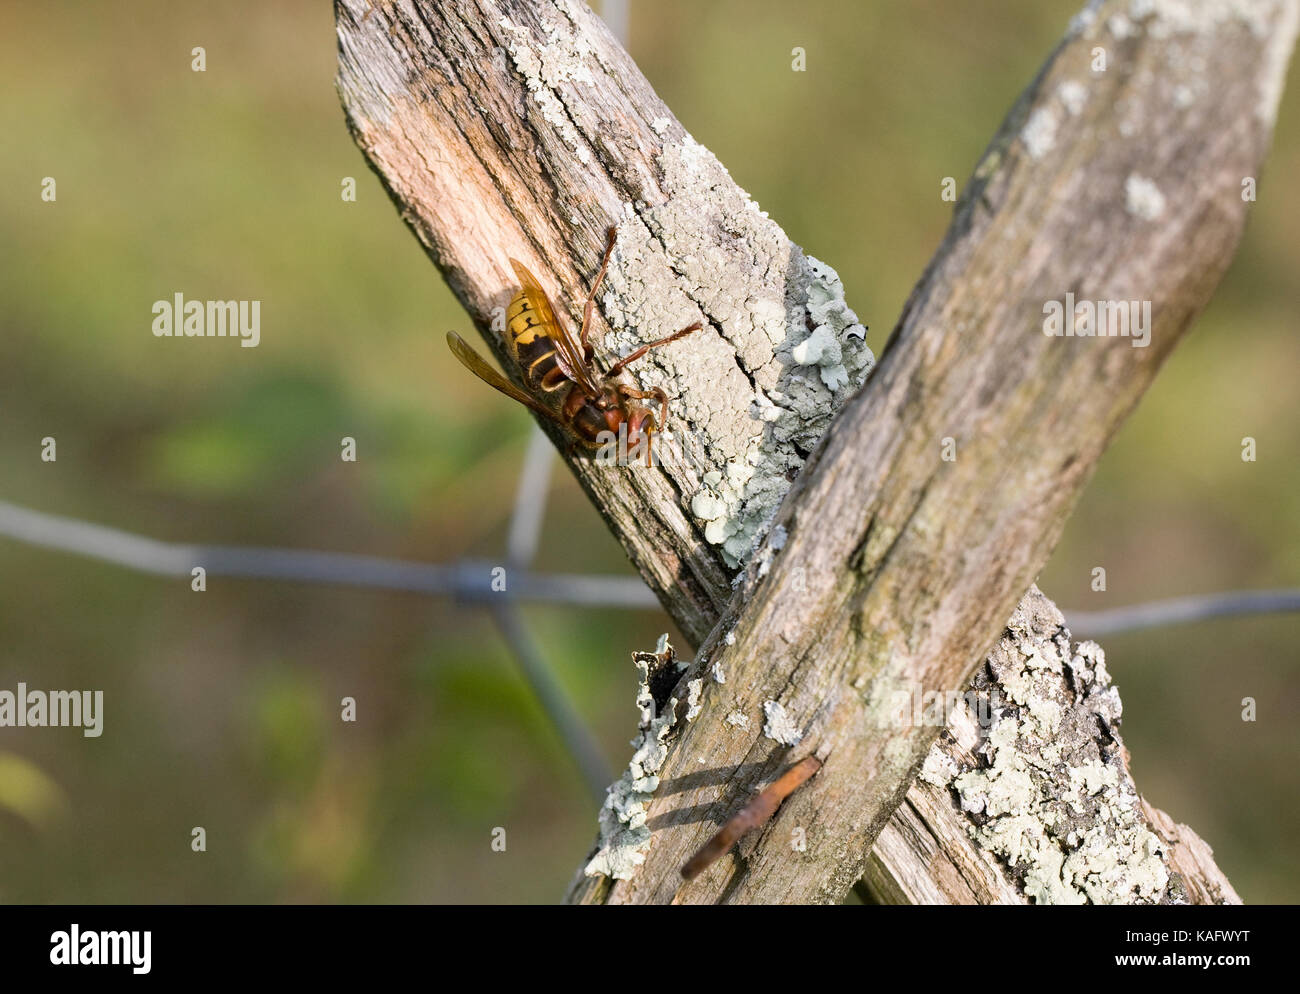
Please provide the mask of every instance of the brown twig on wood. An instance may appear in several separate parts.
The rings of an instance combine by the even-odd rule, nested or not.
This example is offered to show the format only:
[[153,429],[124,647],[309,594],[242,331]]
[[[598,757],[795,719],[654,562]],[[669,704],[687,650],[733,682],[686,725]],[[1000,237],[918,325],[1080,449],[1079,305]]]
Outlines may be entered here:
[[745,834],[765,824],[789,795],[812,776],[821,766],[823,762],[814,756],[807,756],[762,791],[726,822],[718,831],[680,870],[684,880],[691,881],[720,857]]

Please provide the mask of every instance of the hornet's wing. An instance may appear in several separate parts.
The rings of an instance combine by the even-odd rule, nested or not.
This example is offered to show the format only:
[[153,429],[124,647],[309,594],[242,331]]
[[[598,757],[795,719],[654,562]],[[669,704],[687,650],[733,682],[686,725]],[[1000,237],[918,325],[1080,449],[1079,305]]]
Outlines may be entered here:
[[483,358],[456,333],[449,331],[447,335],[447,342],[452,352],[464,366],[486,383],[502,393],[545,417],[562,428],[566,427],[556,413],[516,386],[488,364]]

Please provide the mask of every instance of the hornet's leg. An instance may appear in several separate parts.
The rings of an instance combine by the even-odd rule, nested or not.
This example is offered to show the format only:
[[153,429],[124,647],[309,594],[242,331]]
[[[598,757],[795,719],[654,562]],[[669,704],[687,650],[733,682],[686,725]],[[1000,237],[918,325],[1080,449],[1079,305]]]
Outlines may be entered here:
[[[658,430],[663,431],[667,423],[668,401],[668,396],[662,389],[657,387],[647,391],[643,391],[620,384],[616,387],[623,397],[639,400],[653,399],[659,402],[660,414],[657,422],[652,422],[650,427],[646,429],[647,442],[646,453],[647,458],[646,465],[651,466],[650,458],[653,433]],[[628,438],[639,433],[646,418],[641,416],[633,422],[633,431]]]
[[672,342],[702,328],[701,322],[697,322],[671,335],[646,344],[620,360],[611,367],[607,375],[612,378],[618,375],[627,365],[643,356],[652,349]]
[[661,388],[655,387],[648,391],[642,391],[620,384],[616,387],[620,394],[631,399],[641,400],[652,399],[658,401],[660,405],[660,416],[656,426],[661,429],[667,424],[668,395]]
[[595,297],[606,273],[611,256],[614,248],[616,236],[616,229],[611,226],[608,231],[608,237],[607,244],[600,268],[592,286],[584,307],[583,318],[580,336],[581,343],[585,352],[587,349]]

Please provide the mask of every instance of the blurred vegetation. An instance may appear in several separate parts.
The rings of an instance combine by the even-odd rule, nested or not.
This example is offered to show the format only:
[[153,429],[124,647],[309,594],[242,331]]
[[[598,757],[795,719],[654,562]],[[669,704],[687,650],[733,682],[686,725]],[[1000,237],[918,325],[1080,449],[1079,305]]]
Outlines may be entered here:
[[[469,324],[349,139],[334,90],[335,40],[329,4],[303,2],[47,4],[0,7],[0,226],[0,498],[172,540],[272,544],[443,561],[500,554],[529,420],[452,365],[441,332]],[[0,539],[0,684],[104,690],[105,734],[0,729],[0,901],[552,901],[560,895],[594,834],[594,806],[487,619],[458,605],[425,597],[292,584],[212,579],[207,591]],[[838,269],[878,351],[951,216],[938,194],[943,176],[963,182],[1002,116],[1062,33],[1076,2],[1012,0],[989,4],[638,0],[631,13],[632,51],[669,106],[792,237]],[[1300,511],[1295,274],[1300,252],[1300,98],[1292,87],[1241,252],[1217,297],[1106,456],[1041,581],[1062,606],[1094,609],[1183,593],[1300,584]],[[1300,619],[1280,617],[1223,621],[1106,639],[1138,782],[1149,799],[1203,835],[1247,901],[1295,901],[1300,894],[1300,775],[1297,771]],[[668,622],[660,614],[547,608],[528,611],[529,623],[616,767],[626,761],[634,721],[632,651],[649,647]],[[572,480],[556,474],[540,567],[625,574],[631,568]],[[189,297],[262,300],[262,345],[158,339],[149,334],[150,304],[179,290]],[[358,438],[358,462],[338,460],[341,436]],[[1241,436],[1259,439],[1259,462],[1240,461]],[[359,722],[339,722],[341,697],[358,699]],[[39,461],[39,439],[57,437],[58,463]],[[1092,566],[1108,568],[1109,591],[1089,591]],[[358,177],[358,203],[340,201],[342,177]],[[1243,696],[1259,701],[1258,723],[1239,720]],[[41,177],[57,178],[57,203],[40,201]],[[207,828],[208,852],[190,852],[194,825]],[[190,71],[192,47],[206,47],[207,72]],[[792,47],[807,49],[807,72],[791,72]],[[508,829],[507,852],[490,850],[493,827]]]

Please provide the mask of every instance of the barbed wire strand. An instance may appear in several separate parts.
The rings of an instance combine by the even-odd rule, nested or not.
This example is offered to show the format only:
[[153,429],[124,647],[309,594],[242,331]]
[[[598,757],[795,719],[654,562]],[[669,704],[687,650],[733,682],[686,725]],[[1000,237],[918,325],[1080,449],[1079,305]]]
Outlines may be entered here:
[[[34,546],[54,549],[156,575],[189,576],[194,566],[203,566],[210,576],[294,581],[376,588],[453,597],[470,603],[500,601],[503,592],[493,589],[492,570],[501,565],[485,560],[466,560],[450,565],[413,562],[366,555],[270,547],[169,543],[82,520],[29,509],[0,500],[0,535]],[[1230,616],[1300,612],[1300,588],[1253,591],[1233,591],[1171,599],[1098,611],[1064,610],[1068,625],[1075,634],[1101,636]],[[507,571],[507,593],[512,600],[585,607],[661,610],[658,600],[639,578],[534,572],[517,568]]]
[[[208,576],[327,583],[453,596],[465,602],[487,605],[528,682],[572,756],[589,789],[600,799],[611,780],[594,738],[579,718],[544,658],[526,634],[516,602],[529,600],[579,606],[660,609],[657,600],[638,578],[531,573],[520,568],[506,570],[504,591],[494,584],[494,564],[469,560],[451,566],[406,562],[371,556],[276,548],[168,543],[77,519],[36,511],[0,500],[0,534],[36,547],[54,549],[130,568],[147,574],[190,578],[193,568],[202,566]],[[528,485],[534,501],[544,509],[546,477],[533,472]]]
[[0,500],[0,534],[32,546],[54,549],[156,575],[189,577],[196,566],[202,566],[209,576],[295,581],[365,587],[448,596],[471,602],[498,600],[504,592],[515,600],[592,607],[661,610],[658,600],[639,578],[508,570],[505,592],[493,588],[493,570],[505,564],[469,559],[450,565],[412,562],[368,555],[270,547],[170,543],[82,520],[29,509]]
[[1170,599],[1094,612],[1082,611],[1064,611],[1067,624],[1073,634],[1097,637],[1224,617],[1300,611],[1300,590],[1276,589],[1255,591],[1235,591]]
[[[54,549],[155,575],[187,577],[200,565],[209,576],[332,584],[456,597],[461,602],[487,606],[522,672],[593,794],[602,799],[611,777],[595,739],[528,634],[517,607],[521,601],[585,607],[661,610],[658,600],[639,578],[530,572],[523,564],[507,568],[504,591],[494,581],[495,563],[467,559],[451,565],[419,563],[366,555],[268,547],[170,543],[74,518],[55,515],[0,501],[0,535],[37,547]],[[1230,616],[1300,612],[1300,589],[1278,589],[1191,596],[1094,612],[1065,610],[1066,624],[1076,636],[1098,637]],[[550,469],[534,456],[525,462],[515,503],[532,521],[511,525],[516,551],[531,557],[542,527]]]

